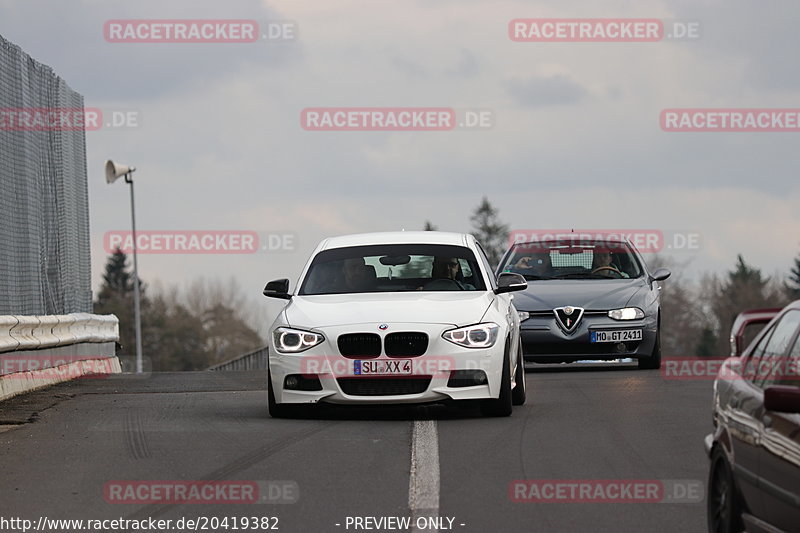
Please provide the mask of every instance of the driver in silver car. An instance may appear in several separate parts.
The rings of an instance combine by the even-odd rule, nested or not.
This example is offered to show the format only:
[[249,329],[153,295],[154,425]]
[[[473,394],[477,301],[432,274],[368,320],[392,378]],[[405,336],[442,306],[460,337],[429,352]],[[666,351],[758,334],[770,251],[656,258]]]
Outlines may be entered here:
[[627,274],[619,270],[613,263],[613,254],[609,251],[595,251],[593,255],[592,274],[596,274],[602,276],[612,278],[625,278],[629,277]]

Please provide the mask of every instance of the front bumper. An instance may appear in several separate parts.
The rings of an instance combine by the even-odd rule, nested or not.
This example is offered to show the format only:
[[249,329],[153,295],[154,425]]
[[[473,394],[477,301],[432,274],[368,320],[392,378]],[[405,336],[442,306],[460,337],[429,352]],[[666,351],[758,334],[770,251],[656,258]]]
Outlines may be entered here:
[[714,442],[714,436],[713,434],[709,434],[704,437],[704,441],[703,443],[705,452],[707,457],[710,457]]
[[[574,331],[568,334],[557,324],[554,313],[531,313],[531,317],[521,323],[521,336],[525,361],[543,363],[567,362],[585,360],[611,360],[625,358],[646,359],[651,357],[657,338],[657,320],[655,316],[647,316],[640,320],[618,321],[609,318],[605,313],[585,314]],[[590,341],[592,331],[637,330],[642,329],[642,339],[638,341],[630,341],[619,343],[594,343]]]
[[[323,402],[337,404],[407,404],[436,402],[448,400],[472,400],[497,398],[499,394],[505,345],[503,330],[494,345],[485,349],[473,349],[461,347],[443,339],[441,334],[455,326],[447,324],[390,324],[386,333],[380,331],[377,323],[373,323],[313,329],[326,337],[324,342],[299,354],[280,353],[270,344],[269,367],[276,403],[300,404]],[[424,332],[428,334],[428,348],[422,355],[411,357],[387,357],[383,349],[379,357],[343,357],[336,343],[340,334],[366,332],[381,335],[382,346],[386,334],[392,332]],[[354,372],[354,361],[411,361],[414,374],[401,376],[357,376]],[[452,372],[482,370],[487,378],[484,385],[452,386]],[[319,379],[319,390],[293,390],[285,387],[286,376],[300,376]]]

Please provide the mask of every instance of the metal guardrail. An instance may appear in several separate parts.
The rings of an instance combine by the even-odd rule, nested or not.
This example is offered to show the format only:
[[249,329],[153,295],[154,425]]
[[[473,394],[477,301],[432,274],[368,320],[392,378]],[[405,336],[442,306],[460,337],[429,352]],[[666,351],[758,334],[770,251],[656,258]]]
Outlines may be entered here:
[[67,315],[0,315],[0,401],[36,389],[88,375],[119,373],[121,369],[119,361],[115,354],[115,344],[119,339],[119,326],[117,317],[113,315],[97,315],[85,313],[75,313]]
[[76,313],[67,315],[20,316],[4,315],[0,316],[0,354],[20,350],[32,350],[84,343],[114,342],[119,340],[119,328],[117,316],[111,315],[97,315],[85,313]]
[[232,371],[255,370],[267,370],[267,361],[268,347],[266,346],[253,351],[212,366],[206,369],[210,371]]

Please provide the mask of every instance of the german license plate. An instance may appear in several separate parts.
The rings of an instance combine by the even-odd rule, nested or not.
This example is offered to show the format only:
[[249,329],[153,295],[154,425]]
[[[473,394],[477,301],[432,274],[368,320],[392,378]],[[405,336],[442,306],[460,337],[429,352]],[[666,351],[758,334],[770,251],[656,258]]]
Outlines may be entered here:
[[354,360],[353,375],[412,375],[412,360]]
[[591,331],[591,343],[597,343],[618,342],[637,341],[642,340],[642,332],[641,328],[636,330],[622,330],[600,331]]

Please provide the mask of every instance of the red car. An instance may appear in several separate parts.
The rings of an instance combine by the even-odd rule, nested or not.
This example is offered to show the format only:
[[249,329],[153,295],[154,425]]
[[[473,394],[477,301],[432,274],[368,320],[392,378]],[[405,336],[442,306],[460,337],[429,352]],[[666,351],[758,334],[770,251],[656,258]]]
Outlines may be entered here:
[[770,531],[800,532],[800,338],[800,299],[789,305],[770,321],[740,357],[726,359],[714,382],[713,405],[714,432],[706,437],[705,446],[710,459],[707,505],[709,532]]
[[746,310],[738,314],[732,326],[730,336],[731,352],[731,356],[738,356],[750,343],[766,324],[780,312],[783,308],[765,308],[759,309]]

